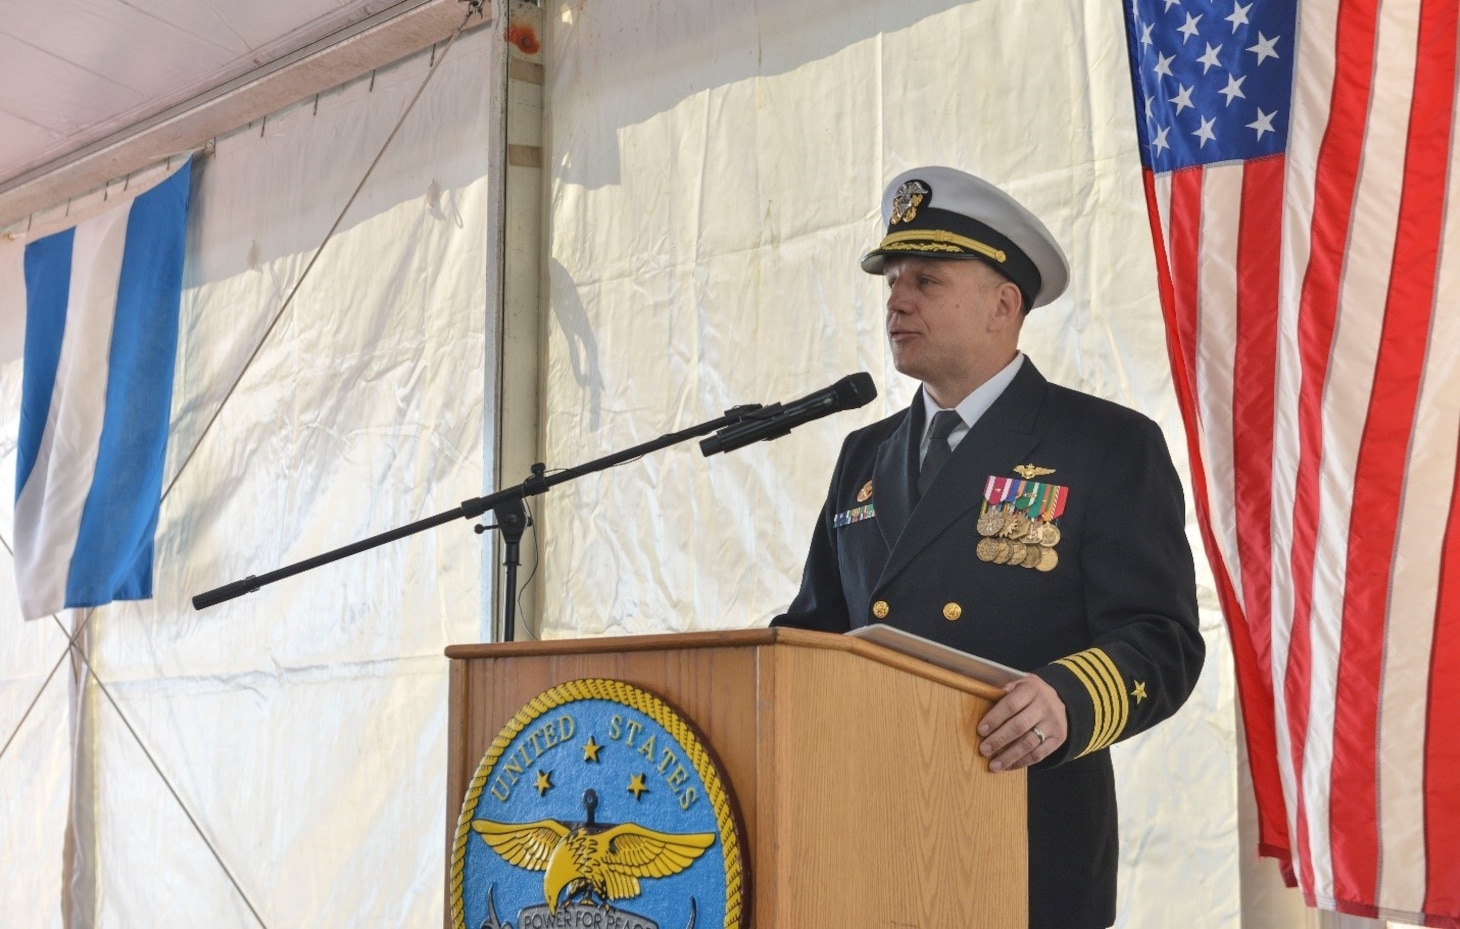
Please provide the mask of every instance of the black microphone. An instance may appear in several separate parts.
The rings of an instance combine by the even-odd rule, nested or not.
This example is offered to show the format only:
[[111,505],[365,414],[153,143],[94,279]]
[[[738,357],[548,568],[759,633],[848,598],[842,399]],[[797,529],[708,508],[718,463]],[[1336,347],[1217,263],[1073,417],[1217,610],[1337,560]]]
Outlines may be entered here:
[[700,442],[703,456],[732,451],[757,441],[775,439],[788,434],[795,427],[838,411],[863,407],[878,395],[870,373],[860,372],[843,378],[832,385],[786,405],[775,403],[751,412],[742,421],[727,427]]

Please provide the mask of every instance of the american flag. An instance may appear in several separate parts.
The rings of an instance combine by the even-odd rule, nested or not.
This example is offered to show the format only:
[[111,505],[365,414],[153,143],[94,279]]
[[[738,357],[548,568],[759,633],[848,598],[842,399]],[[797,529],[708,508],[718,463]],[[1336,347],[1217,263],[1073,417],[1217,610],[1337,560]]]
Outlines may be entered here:
[[1198,517],[1231,635],[1260,823],[1260,852],[1278,858],[1313,906],[1361,915],[1460,927],[1460,620],[1460,493],[1460,254],[1445,263],[1446,245],[1460,245],[1460,211],[1447,211],[1452,182],[1458,0],[1129,0],[1126,18],[1138,132],[1173,375],[1187,430]]

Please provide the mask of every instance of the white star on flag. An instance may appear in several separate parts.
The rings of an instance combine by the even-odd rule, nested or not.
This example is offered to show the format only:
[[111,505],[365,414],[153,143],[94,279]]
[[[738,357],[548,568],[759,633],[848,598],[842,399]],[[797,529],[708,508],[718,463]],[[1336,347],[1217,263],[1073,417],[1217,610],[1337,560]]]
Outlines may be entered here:
[[1203,64],[1203,75],[1207,74],[1211,67],[1221,67],[1220,63],[1217,56],[1223,46],[1219,45],[1214,48],[1210,43],[1206,43],[1206,52],[1196,60]]
[[1247,15],[1253,6],[1252,2],[1244,6],[1234,1],[1234,12],[1224,19],[1232,24],[1232,31],[1234,35],[1239,26],[1250,24]]
[[1146,24],[1143,29],[1140,41],[1143,46],[1149,46],[1153,44],[1152,33],[1155,24]]
[[1209,141],[1215,141],[1215,135],[1213,131],[1213,127],[1215,122],[1215,117],[1208,119],[1202,117],[1200,128],[1190,133],[1201,140],[1201,148]]
[[1183,44],[1192,37],[1198,34],[1198,30],[1197,25],[1204,14],[1198,14],[1194,16],[1187,12],[1185,24],[1177,30],[1184,35]]
[[1152,148],[1158,151],[1164,150],[1170,147],[1167,138],[1169,131],[1169,127],[1159,127],[1157,133],[1151,143]]
[[1277,36],[1268,40],[1260,30],[1257,44],[1247,49],[1258,56],[1257,64],[1261,65],[1268,57],[1275,58],[1279,57],[1276,52],[1274,46],[1281,36]]
[[1166,56],[1157,52],[1157,61],[1153,68],[1154,73],[1158,75],[1172,76],[1172,72],[1170,66],[1176,56]]
[[1170,102],[1176,104],[1178,116],[1184,109],[1194,107],[1191,97],[1194,88],[1178,84],[1179,88],[1178,94],[1174,97],[1170,98]]
[[1234,98],[1240,97],[1245,99],[1246,95],[1242,90],[1242,84],[1246,79],[1246,75],[1239,77],[1229,74],[1227,85],[1217,92],[1227,97],[1226,103],[1229,107]]
[[1247,128],[1255,129],[1259,140],[1265,132],[1275,132],[1272,121],[1276,115],[1276,110],[1272,113],[1264,113],[1259,107],[1257,119],[1252,123],[1247,124]]

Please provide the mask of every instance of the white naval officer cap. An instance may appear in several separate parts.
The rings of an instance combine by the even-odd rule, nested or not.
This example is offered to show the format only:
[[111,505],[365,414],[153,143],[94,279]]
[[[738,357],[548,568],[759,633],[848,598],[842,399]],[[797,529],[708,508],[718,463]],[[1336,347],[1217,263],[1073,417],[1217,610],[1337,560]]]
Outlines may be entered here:
[[905,171],[890,182],[882,198],[882,216],[887,231],[879,246],[861,259],[861,267],[868,273],[881,274],[887,256],[914,256],[933,259],[977,259],[992,265],[1020,288],[1026,309],[1049,304],[1065,290],[1069,281],[1069,264],[1059,244],[1036,216],[1008,194],[978,177],[948,167],[928,166]]

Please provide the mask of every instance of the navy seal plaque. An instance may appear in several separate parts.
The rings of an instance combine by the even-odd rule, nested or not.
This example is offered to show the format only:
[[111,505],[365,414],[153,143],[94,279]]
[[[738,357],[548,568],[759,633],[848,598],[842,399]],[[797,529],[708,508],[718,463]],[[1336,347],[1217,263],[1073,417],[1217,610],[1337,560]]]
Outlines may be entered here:
[[557,685],[528,702],[500,732],[483,757],[465,793],[453,843],[450,878],[451,918],[454,929],[741,929],[749,922],[748,884],[738,810],[719,765],[692,725],[656,695],[624,682],[586,678]]

